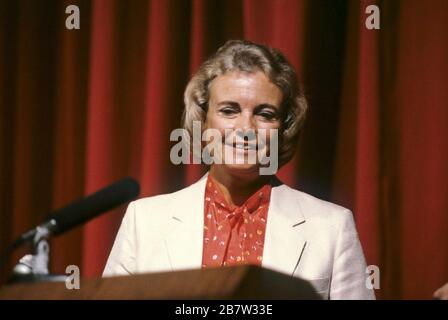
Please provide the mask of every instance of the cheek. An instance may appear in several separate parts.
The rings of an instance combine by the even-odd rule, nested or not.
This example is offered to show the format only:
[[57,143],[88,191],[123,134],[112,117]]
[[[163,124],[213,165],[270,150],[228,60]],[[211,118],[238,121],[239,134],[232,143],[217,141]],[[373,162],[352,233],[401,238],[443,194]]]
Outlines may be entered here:
[[213,127],[215,126],[213,116],[210,115],[210,113],[207,113],[205,120],[203,124],[203,129],[215,128]]
[[212,113],[207,115],[205,123],[206,129],[216,129],[220,130],[223,129],[233,128],[234,125],[232,120],[223,118],[218,116],[218,115]]
[[208,113],[210,114],[207,114],[206,120],[204,123],[203,130],[211,129],[215,129],[219,131],[220,132],[222,141],[226,138],[226,129],[232,128],[225,120],[215,115]]
[[280,121],[271,122],[267,122],[259,121],[257,124],[257,129],[262,129],[267,131],[265,132],[270,132],[271,130],[275,130],[280,131],[281,126]]
[[[281,139],[281,132],[280,125],[276,125],[278,126],[269,126],[262,129],[266,129],[266,134],[262,136],[262,137],[268,145],[269,146],[271,142],[274,143],[276,143],[278,145],[280,144],[279,140]],[[276,130],[277,134],[275,135],[274,133]]]

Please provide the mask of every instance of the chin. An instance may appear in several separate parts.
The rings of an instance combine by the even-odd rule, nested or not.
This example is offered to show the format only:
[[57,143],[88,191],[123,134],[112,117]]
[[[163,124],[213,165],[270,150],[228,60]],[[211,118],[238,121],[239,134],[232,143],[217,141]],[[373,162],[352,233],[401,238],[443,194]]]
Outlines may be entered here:
[[224,165],[226,169],[229,173],[238,174],[243,174],[241,175],[250,174],[259,175],[259,167],[258,165],[250,164],[228,164]]

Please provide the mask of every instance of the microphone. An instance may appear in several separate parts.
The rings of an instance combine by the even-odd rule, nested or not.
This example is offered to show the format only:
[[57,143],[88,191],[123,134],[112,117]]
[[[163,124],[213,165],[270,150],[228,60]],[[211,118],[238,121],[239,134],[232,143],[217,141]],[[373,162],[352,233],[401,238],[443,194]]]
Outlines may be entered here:
[[44,222],[34,229],[28,231],[21,235],[14,243],[12,247],[16,248],[24,243],[32,240],[39,229],[44,230],[49,234],[58,235],[66,231],[84,223],[93,218],[120,205],[132,200],[139,195],[140,188],[138,182],[129,177],[123,179],[108,186],[84,198],[57,210],[52,213],[46,218]]

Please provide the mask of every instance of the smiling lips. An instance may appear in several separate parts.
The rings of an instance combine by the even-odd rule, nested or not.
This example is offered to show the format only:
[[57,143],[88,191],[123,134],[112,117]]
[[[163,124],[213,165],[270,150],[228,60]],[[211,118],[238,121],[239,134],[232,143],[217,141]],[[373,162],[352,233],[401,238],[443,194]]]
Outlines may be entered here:
[[225,143],[225,145],[233,148],[238,150],[247,151],[252,150],[256,151],[257,149],[257,144],[253,143]]

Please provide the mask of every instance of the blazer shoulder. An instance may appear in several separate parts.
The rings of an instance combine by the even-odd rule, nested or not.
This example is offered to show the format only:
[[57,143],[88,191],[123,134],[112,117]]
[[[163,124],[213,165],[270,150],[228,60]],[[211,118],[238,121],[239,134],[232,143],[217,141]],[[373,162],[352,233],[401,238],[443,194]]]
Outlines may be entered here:
[[352,211],[349,209],[337,204],[321,199],[309,194],[302,191],[297,190],[283,184],[284,192],[288,192],[290,196],[296,199],[299,206],[304,215],[308,218],[333,219],[350,219],[352,216]]
[[151,212],[153,216],[159,214],[164,215],[173,209],[177,209],[183,207],[190,202],[196,197],[200,194],[200,190],[205,188],[205,182],[201,180],[193,184],[177,191],[170,193],[157,195],[155,196],[141,198],[132,202],[130,205],[132,205],[136,214],[140,215],[143,213]]
[[134,207],[137,212],[141,211],[145,211],[149,209],[163,208],[167,208],[175,202],[177,198],[182,197],[183,194],[188,187],[171,193],[163,194],[147,197],[142,198],[135,200],[131,203]]

